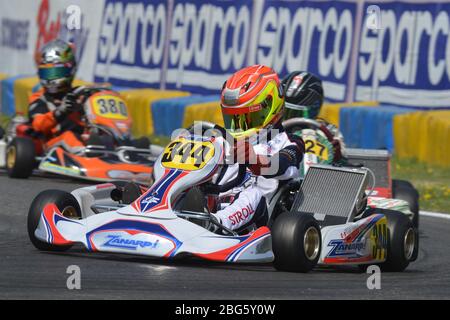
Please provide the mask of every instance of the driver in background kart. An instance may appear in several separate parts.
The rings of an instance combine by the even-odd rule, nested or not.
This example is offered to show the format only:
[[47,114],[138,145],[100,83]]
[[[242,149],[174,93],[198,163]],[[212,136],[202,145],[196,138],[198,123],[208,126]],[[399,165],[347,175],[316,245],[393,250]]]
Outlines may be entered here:
[[83,123],[81,119],[82,115],[76,98],[75,91],[84,87],[73,88],[72,84],[76,71],[77,65],[74,54],[74,50],[70,44],[58,39],[47,43],[41,50],[39,54],[36,58],[38,66],[38,75],[42,89],[31,96],[28,114],[30,123],[33,130],[45,138],[47,147],[62,146],[69,151],[76,152],[83,148],[83,144],[78,137],[83,133],[84,127]]
[[292,118],[301,118],[314,119],[322,124],[321,130],[332,144],[334,148],[334,161],[338,163],[344,161],[346,156],[345,147],[343,140],[343,136],[336,126],[327,122],[323,119],[317,118],[324,100],[324,92],[321,79],[309,72],[303,71],[294,71],[288,75],[282,80],[282,84],[285,94],[286,103],[285,120]]
[[[299,166],[304,154],[304,143],[300,137],[286,133],[282,127],[282,123],[285,104],[283,90],[278,76],[271,68],[261,65],[254,65],[240,70],[235,73],[224,83],[221,93],[221,108],[226,128],[237,142],[229,149],[240,164],[244,162],[248,165],[249,171],[242,185],[227,192],[219,195],[218,210],[214,215],[221,224],[232,230],[238,231],[243,230],[254,225],[259,226],[267,224],[267,201],[277,190],[280,182],[299,176]],[[239,163],[225,165],[224,169],[214,176],[212,182],[219,185],[223,185],[237,176]]]

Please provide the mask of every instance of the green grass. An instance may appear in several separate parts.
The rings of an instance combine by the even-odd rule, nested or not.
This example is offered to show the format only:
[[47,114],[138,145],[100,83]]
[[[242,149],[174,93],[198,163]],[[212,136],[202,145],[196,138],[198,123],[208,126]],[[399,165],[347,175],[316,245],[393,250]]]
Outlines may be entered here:
[[393,158],[392,165],[392,176],[397,179],[408,180],[418,189],[420,196],[420,209],[422,210],[442,212],[450,213],[450,168],[445,168],[424,164],[412,159],[399,159]]

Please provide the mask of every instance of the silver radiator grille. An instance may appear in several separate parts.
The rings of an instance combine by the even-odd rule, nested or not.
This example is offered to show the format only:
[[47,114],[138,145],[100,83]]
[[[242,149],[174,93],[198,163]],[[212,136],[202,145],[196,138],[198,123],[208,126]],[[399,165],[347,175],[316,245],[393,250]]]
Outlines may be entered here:
[[293,205],[293,209],[297,211],[304,212],[313,213],[315,218],[320,221],[329,221],[325,224],[345,223],[353,218],[356,202],[362,195],[367,185],[367,174],[366,170],[356,169],[338,168],[330,166],[312,166],[308,171]]

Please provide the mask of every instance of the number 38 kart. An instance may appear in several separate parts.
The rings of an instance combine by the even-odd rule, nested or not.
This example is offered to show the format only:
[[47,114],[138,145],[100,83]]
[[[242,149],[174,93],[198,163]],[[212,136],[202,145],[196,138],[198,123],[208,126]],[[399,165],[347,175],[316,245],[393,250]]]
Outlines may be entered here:
[[85,129],[81,136],[84,146],[74,149],[65,147],[66,137],[62,134],[56,134],[52,140],[61,139],[62,143],[50,145],[42,135],[32,129],[25,118],[20,116],[15,117],[0,142],[3,146],[4,154],[0,154],[3,163],[6,167],[9,176],[15,178],[28,178],[36,167],[41,171],[93,181],[132,180],[150,183],[153,162],[163,149],[159,146],[151,145],[147,138],[131,139],[131,122],[125,102],[118,93],[101,87],[81,87],[74,90],[74,94],[78,97],[78,107],[84,118]]
[[245,165],[233,164],[240,167],[237,177],[225,185],[213,185],[211,179],[214,174],[223,168],[226,140],[220,137],[226,130],[217,126],[210,135],[182,134],[170,143],[156,161],[154,169],[155,183],[138,197],[130,197],[115,182],[76,189],[71,193],[55,190],[48,190],[41,193],[32,202],[28,216],[28,232],[31,241],[38,250],[67,251],[74,243],[81,243],[91,252],[111,252],[173,259],[187,256],[228,263],[272,263],[277,270],[306,273],[317,265],[353,265],[363,267],[369,264],[376,264],[385,270],[402,271],[416,258],[418,246],[418,231],[407,216],[395,210],[371,208],[365,207],[365,190],[370,178],[366,169],[357,168],[343,168],[326,165],[311,165],[295,196],[295,200],[290,211],[280,212],[281,207],[269,202],[280,200],[280,194],[269,200],[266,213],[271,217],[270,227],[258,225],[239,231],[232,231],[221,225],[204,205],[198,206],[197,210],[188,209],[186,203],[202,203],[191,199],[199,194],[209,197],[240,185],[248,173]]

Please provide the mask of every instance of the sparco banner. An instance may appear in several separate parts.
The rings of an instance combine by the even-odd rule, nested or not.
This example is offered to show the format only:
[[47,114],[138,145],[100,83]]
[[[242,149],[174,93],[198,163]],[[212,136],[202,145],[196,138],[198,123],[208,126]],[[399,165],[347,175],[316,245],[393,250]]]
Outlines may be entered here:
[[[188,90],[195,93],[217,93],[229,74],[243,66],[259,63],[271,66],[282,76],[294,70],[308,70],[323,78],[327,101],[377,100],[397,105],[425,108],[450,107],[450,1],[360,1],[352,0],[342,1],[250,0],[232,1],[224,0],[186,1],[168,0],[71,0],[18,0],[14,1],[0,0],[0,72],[11,74],[34,74],[33,54],[44,42],[56,37],[74,41],[78,49],[79,65],[79,77],[85,80],[106,81],[122,86]],[[67,9],[74,5],[80,8],[80,28],[68,28],[75,11]]]

